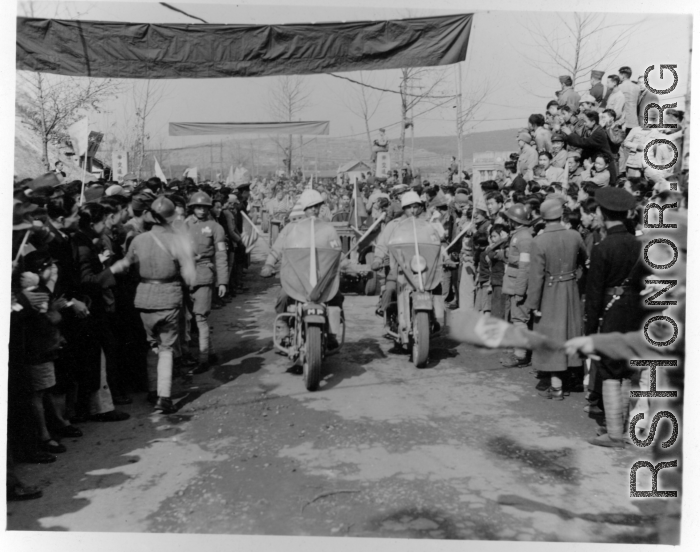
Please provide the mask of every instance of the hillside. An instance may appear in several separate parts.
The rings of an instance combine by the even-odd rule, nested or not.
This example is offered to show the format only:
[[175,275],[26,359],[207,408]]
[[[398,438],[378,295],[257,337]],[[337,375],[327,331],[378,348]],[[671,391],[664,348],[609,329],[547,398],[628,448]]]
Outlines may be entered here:
[[[197,166],[201,178],[209,178],[219,173],[228,174],[230,167],[242,164],[257,175],[263,175],[281,168],[282,156],[281,150],[270,137],[251,138],[230,138],[206,141],[188,147],[149,151],[141,173],[145,177],[153,174],[153,156],[157,157],[167,177],[180,178],[185,168]],[[358,159],[369,160],[369,155],[366,140],[326,137],[306,138],[302,151],[303,163],[298,149],[298,138],[295,137],[294,167],[302,165],[307,174],[316,171],[334,171],[341,165],[349,161]],[[414,138],[413,165],[427,178],[444,173],[457,149],[456,137],[452,136],[433,136]],[[41,144],[39,138],[33,134],[20,117],[15,117],[15,174],[17,178],[36,177],[46,170],[41,162]],[[466,168],[471,167],[474,152],[495,151],[516,151],[515,129],[475,133],[463,139],[463,152]],[[68,149],[49,145],[49,155],[51,163],[60,158],[64,161],[69,179],[82,179],[82,172],[65,153]],[[111,152],[103,145],[97,156],[109,164],[111,160]],[[411,159],[411,142],[409,138],[406,143],[406,161]],[[136,167],[132,166],[129,170],[136,173]],[[393,159],[398,160],[398,154],[394,152]],[[389,144],[397,145],[395,140]]]

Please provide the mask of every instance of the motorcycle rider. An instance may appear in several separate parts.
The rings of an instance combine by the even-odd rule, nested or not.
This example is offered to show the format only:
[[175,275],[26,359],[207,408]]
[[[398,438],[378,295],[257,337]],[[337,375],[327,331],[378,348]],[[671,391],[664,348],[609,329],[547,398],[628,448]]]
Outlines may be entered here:
[[[305,218],[315,218],[315,236],[318,243],[326,242],[332,249],[341,249],[340,239],[334,227],[329,223],[323,222],[318,217],[325,200],[318,191],[312,189],[303,191],[299,200],[300,207],[303,211]],[[272,247],[263,267],[260,273],[262,277],[267,278],[273,276],[273,266],[282,259],[290,237],[298,228],[300,221],[293,221],[286,225],[280,233]],[[293,300],[286,293],[283,288],[278,298],[275,309],[278,314],[285,312]],[[334,297],[327,301],[327,305],[342,308],[344,297],[339,290]],[[336,334],[329,332],[327,336],[327,345],[329,350],[337,349],[339,345]],[[340,271],[340,265],[335,269]]]
[[[416,192],[410,191],[403,194],[400,202],[403,209],[403,215],[389,222],[378,237],[375,243],[374,257],[371,268],[377,272],[385,263],[385,259],[388,255],[388,243],[396,227],[407,218],[411,216],[428,221],[428,217],[421,199]],[[381,300],[380,306],[375,313],[382,316],[396,299],[398,269],[393,258],[390,258],[390,269],[386,279],[385,288]],[[441,291],[439,286],[436,293],[440,295]],[[436,227],[436,234],[440,237]],[[438,312],[436,318],[440,317]]]
[[218,296],[223,297],[226,293],[228,278],[228,263],[225,232],[221,225],[212,219],[210,213],[212,205],[212,200],[209,195],[204,192],[196,192],[191,197],[187,206],[193,210],[193,214],[185,219],[185,225],[192,241],[194,249],[197,276],[195,285],[191,289],[190,296],[193,302],[192,309],[199,332],[199,365],[192,370],[191,374],[199,374],[207,371],[213,357],[210,353],[210,330],[207,319],[211,311],[214,282],[218,283]]

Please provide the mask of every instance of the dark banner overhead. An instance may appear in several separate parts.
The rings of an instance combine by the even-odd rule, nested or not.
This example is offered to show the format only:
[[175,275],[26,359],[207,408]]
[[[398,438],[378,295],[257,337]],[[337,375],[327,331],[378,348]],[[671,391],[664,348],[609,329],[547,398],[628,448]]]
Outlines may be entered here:
[[249,77],[449,65],[465,60],[470,34],[473,14],[392,20],[333,23],[274,25],[156,24],[42,19],[18,17],[16,69],[65,75],[107,78],[157,79]]
[[195,123],[179,122],[169,123],[169,136],[217,135],[240,134],[284,134],[307,135],[329,135],[329,121],[314,121],[312,122],[276,122],[244,123]]

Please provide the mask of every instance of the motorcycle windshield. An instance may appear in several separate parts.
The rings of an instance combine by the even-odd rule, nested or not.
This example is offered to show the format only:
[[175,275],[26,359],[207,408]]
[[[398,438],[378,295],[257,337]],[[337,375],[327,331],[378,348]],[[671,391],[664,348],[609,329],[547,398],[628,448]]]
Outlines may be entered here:
[[421,273],[423,288],[427,291],[433,290],[441,283],[442,275],[440,268],[441,264],[441,250],[440,239],[434,227],[427,221],[419,218],[415,219],[415,230],[412,218],[407,218],[399,223],[388,240],[388,250],[397,263],[398,268],[404,273],[413,287],[419,289],[419,275],[412,270],[410,264],[416,253],[416,244],[417,242],[418,254],[426,261],[426,270]]
[[309,301],[320,302],[326,302],[335,296],[339,288],[339,267],[342,254],[342,250],[330,249],[316,249],[316,284],[313,285],[310,271],[312,250],[308,248],[286,248],[284,252],[281,267],[280,275],[282,287],[286,293],[296,301],[305,302]]
[[342,254],[340,239],[332,224],[315,219],[307,218],[294,223],[286,237],[286,244],[284,251],[280,275],[283,289],[289,296],[298,301],[325,302],[334,297],[339,287],[339,267]]

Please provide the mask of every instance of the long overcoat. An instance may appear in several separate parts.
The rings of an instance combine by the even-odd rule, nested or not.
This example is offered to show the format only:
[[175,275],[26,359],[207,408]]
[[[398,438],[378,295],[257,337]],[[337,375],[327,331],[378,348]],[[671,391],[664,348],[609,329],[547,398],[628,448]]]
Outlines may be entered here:
[[[587,254],[583,240],[577,231],[566,229],[560,222],[548,223],[540,235],[536,236],[532,242],[526,308],[542,312],[541,317],[535,317],[534,330],[561,342],[582,335],[582,307],[576,277],[577,267],[585,265]],[[581,360],[576,356],[569,357],[563,352],[539,351],[535,350],[532,358],[533,366],[542,371],[558,372],[567,370],[567,366],[575,367],[581,365]]]

